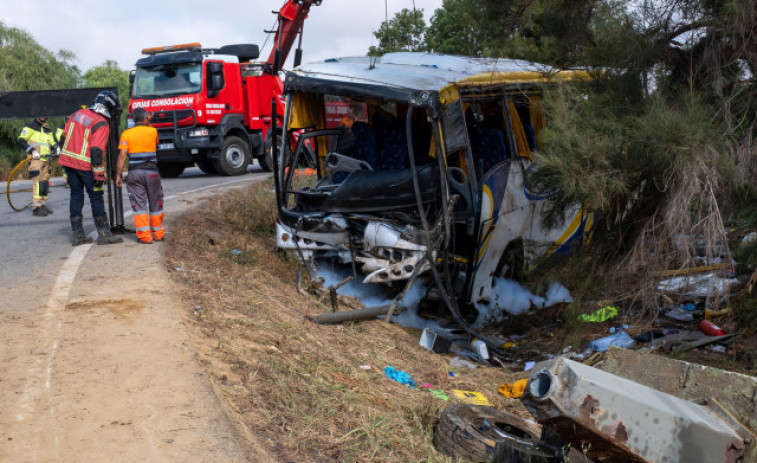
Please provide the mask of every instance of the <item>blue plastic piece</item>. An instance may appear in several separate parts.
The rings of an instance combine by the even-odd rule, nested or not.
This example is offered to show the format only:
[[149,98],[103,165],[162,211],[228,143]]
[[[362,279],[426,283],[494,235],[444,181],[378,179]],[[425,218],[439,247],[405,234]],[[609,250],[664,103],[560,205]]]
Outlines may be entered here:
[[620,331],[616,334],[601,338],[590,342],[588,347],[595,351],[602,352],[606,351],[611,346],[622,348],[631,348],[635,345],[635,341],[624,331]]
[[415,382],[412,377],[407,373],[400,370],[395,370],[392,366],[387,366],[384,370],[384,374],[391,379],[400,383],[404,385],[408,385],[411,389],[415,387]]

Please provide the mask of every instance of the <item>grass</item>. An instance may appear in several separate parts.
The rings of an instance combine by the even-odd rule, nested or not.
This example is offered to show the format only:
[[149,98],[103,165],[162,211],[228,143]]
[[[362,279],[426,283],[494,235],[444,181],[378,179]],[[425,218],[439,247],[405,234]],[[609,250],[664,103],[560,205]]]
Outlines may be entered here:
[[[411,374],[418,384],[427,383],[450,394],[451,388],[483,393],[495,407],[530,419],[519,401],[507,398],[497,392],[498,385],[525,377],[523,371],[481,366],[472,371],[459,371],[449,367],[450,356],[436,355],[418,346],[419,332],[376,320],[344,325],[315,325],[309,317],[329,311],[328,300],[320,304],[316,297],[296,291],[297,260],[277,251],[274,235],[276,215],[271,182],[265,182],[209,201],[181,219],[167,243],[165,259],[187,308],[186,321],[196,350],[232,422],[238,424],[241,436],[252,436],[279,461],[338,462],[449,462],[454,461],[436,451],[432,443],[434,423],[448,402],[441,401],[419,387],[412,389],[387,379],[382,372],[387,365]],[[554,279],[571,289],[573,304],[546,308],[507,320],[507,330],[525,335],[517,347],[507,350],[516,364],[524,360],[542,360],[569,345],[580,353],[590,341],[606,335],[608,327],[624,323],[633,324],[632,335],[657,326],[655,319],[640,317],[643,312],[622,287],[606,287],[618,281],[610,275],[617,270],[604,268],[586,254],[562,262],[554,262],[530,277],[530,286],[537,291]],[[687,352],[676,357],[692,362],[754,374],[757,369],[757,341],[751,341],[757,325],[757,298],[747,295],[732,298],[734,315],[716,322],[729,333],[745,330],[726,355],[701,350]],[[619,316],[603,323],[579,323],[578,315],[595,311],[606,304],[620,308]]]
[[187,306],[186,318],[199,356],[209,373],[229,415],[241,428],[240,435],[254,435],[281,461],[340,462],[452,462],[450,458],[438,453],[432,445],[433,425],[447,403],[435,398],[422,387],[411,389],[388,379],[382,372],[387,365],[410,373],[419,384],[428,383],[449,393],[450,389],[475,390],[487,396],[495,406],[528,416],[518,401],[497,394],[497,386],[515,374],[504,369],[481,367],[469,372],[450,369],[448,357],[433,354],[417,344],[421,333],[377,320],[345,325],[317,325],[307,318],[329,310],[313,296],[302,295],[295,288],[297,263],[277,251],[273,233],[276,217],[271,183],[260,183],[252,188],[215,199],[182,218],[167,245],[165,260],[173,275]]

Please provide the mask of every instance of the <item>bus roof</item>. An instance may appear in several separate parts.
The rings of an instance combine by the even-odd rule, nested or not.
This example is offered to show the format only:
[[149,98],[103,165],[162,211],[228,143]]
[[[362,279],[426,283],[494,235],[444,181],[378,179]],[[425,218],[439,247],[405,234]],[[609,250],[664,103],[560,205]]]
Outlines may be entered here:
[[289,72],[285,81],[285,91],[304,91],[345,95],[351,94],[380,97],[394,100],[413,102],[422,92],[437,92],[451,84],[461,87],[470,86],[491,86],[512,85],[543,82],[557,76],[568,79],[585,78],[589,75],[583,70],[559,71],[546,65],[521,60],[494,58],[478,58],[413,52],[388,53],[379,58],[371,57],[354,57],[336,58],[304,64]]

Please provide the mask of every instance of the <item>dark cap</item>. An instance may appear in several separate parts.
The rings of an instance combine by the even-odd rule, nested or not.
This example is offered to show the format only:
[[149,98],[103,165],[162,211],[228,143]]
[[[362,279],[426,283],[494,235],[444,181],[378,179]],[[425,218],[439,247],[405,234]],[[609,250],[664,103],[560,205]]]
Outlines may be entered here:
[[139,123],[144,122],[146,121],[148,117],[148,113],[147,112],[144,108],[140,107],[137,107],[133,112],[132,116],[135,123]]

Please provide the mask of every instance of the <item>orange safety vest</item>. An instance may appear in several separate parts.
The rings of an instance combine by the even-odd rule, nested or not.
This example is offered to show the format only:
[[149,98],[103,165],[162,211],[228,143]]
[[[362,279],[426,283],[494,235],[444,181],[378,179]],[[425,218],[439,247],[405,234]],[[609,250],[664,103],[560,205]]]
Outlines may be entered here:
[[91,170],[96,181],[105,181],[105,154],[110,131],[109,122],[105,117],[89,109],[81,109],[73,114],[64,128],[65,139],[58,162],[62,165],[73,169],[87,171]]
[[158,131],[153,127],[140,123],[122,132],[118,150],[126,149],[129,156],[129,166],[134,167],[150,163],[156,166],[157,162],[156,148],[158,141]]

